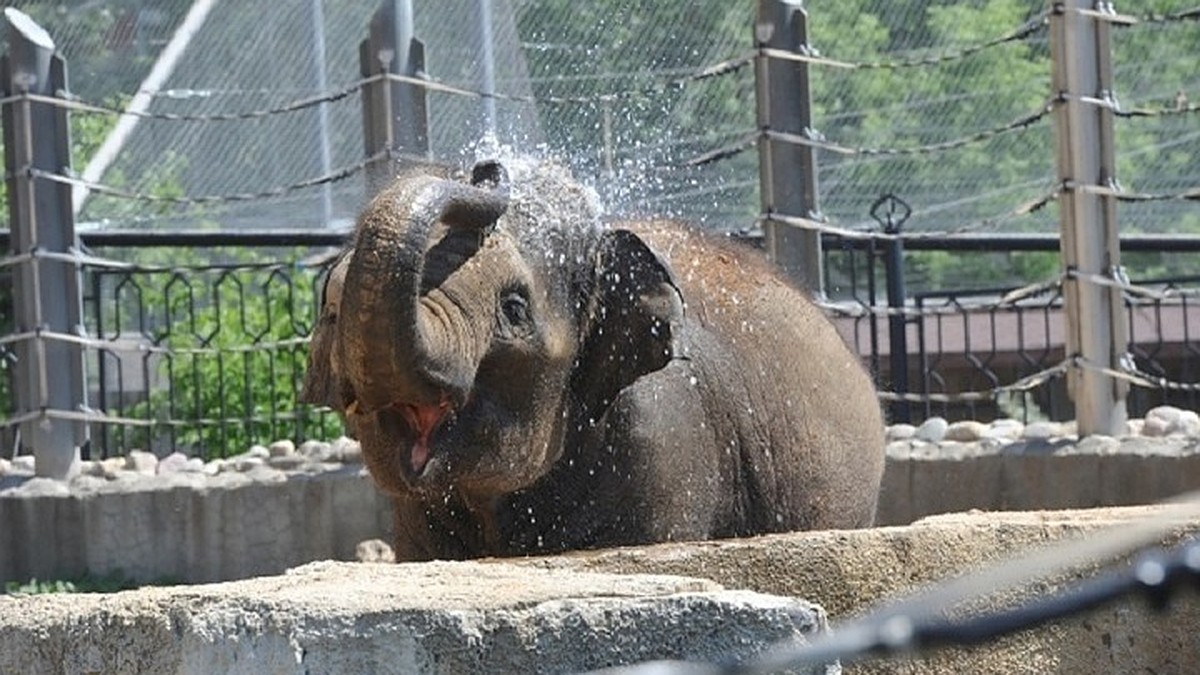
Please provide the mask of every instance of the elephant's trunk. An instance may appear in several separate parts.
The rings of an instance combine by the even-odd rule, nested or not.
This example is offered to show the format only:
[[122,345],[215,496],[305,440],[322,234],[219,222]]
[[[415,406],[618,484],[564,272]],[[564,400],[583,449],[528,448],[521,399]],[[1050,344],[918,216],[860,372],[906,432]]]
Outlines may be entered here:
[[399,181],[375,199],[362,218],[356,234],[353,259],[347,271],[339,325],[343,367],[348,380],[356,384],[355,401],[360,413],[372,412],[397,403],[426,405],[461,404],[470,388],[476,363],[462,351],[467,324],[451,303],[430,302],[426,265],[432,237],[439,223],[451,230],[468,230],[481,238],[508,208],[507,179],[499,163],[489,162],[475,166],[470,185],[428,176]]

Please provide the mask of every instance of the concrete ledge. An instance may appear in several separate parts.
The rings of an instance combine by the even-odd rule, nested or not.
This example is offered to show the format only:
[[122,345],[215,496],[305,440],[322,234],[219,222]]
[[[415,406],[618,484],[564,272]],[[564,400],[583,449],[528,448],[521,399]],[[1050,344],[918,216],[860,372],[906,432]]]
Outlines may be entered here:
[[497,563],[438,563],[391,565],[316,562],[282,576],[206,586],[143,589],[104,596],[0,596],[0,673],[45,674],[95,672],[274,674],[375,673],[551,673],[576,672],[655,659],[715,660],[749,657],[778,641],[802,641],[824,629],[823,611],[807,602],[744,591],[725,591],[711,581],[664,576],[626,576],[523,568]]
[[[827,608],[835,632],[839,621],[854,617],[887,600],[943,580],[990,567],[1016,556],[1055,542],[1096,537],[1138,519],[1164,516],[1164,508],[1144,506],[1048,512],[963,513],[932,517],[904,527],[784,534],[741,540],[662,545],[572,554],[521,561],[521,565],[600,572],[689,575],[715,580],[725,586],[807,598]],[[948,649],[931,653],[920,660],[897,660],[847,665],[847,673],[1072,673],[1193,672],[1200,647],[1200,601],[1190,589],[1181,589],[1166,613],[1155,613],[1140,598],[1131,598],[1080,616],[1019,633],[973,649]],[[1006,602],[1047,592],[1095,571],[1089,566],[994,595],[992,602]],[[1200,520],[1174,521],[1161,542],[1167,544],[1200,531]]]
[[[729,541],[668,544],[520,560],[394,565],[314,563],[282,576],[196,587],[152,588],[104,596],[0,597],[0,673],[123,672],[448,672],[566,672],[654,658],[708,659],[753,653],[774,640],[811,636],[822,626],[822,612],[808,602],[782,599],[801,596],[831,607],[832,624],[913,589],[1000,563],[1008,558],[1054,542],[1097,539],[1139,518],[1165,518],[1163,506],[1027,513],[963,513],[928,518],[910,526],[788,534]],[[923,655],[922,659],[862,663],[846,667],[849,673],[994,673],[1193,672],[1200,643],[1200,597],[1182,588],[1165,613],[1157,613],[1136,597],[971,649],[950,649]],[[994,604],[1042,594],[1094,571],[1087,565],[992,595]],[[1172,519],[1160,541],[1166,545],[1200,530],[1200,519]]]

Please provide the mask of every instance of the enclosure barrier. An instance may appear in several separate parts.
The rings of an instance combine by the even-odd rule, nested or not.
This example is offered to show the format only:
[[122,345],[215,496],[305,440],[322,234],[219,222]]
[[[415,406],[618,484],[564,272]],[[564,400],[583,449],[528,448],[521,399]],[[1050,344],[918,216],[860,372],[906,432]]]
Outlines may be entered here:
[[[1058,276],[1018,289],[996,289],[967,300],[969,294],[922,295],[900,302],[899,275],[889,274],[890,304],[859,297],[859,282],[885,248],[891,261],[937,237],[950,242],[1030,216],[1052,203],[1095,202],[1108,214],[1116,204],[1199,200],[1200,188],[1158,193],[1125,190],[1110,179],[1067,180],[1078,172],[1108,171],[1102,167],[1065,168],[1057,186],[999,216],[941,231],[903,231],[897,218],[880,224],[841,224],[821,218],[814,167],[787,174],[774,160],[789,155],[811,164],[818,152],[847,157],[894,156],[930,157],[1043,125],[1053,118],[1060,127],[1088,117],[1102,138],[1115,120],[1193,115],[1200,107],[1184,100],[1173,106],[1123,108],[1116,100],[1064,79],[1040,107],[1005,124],[946,141],[871,147],[842,143],[815,130],[811,112],[799,111],[801,125],[777,120],[781,98],[769,84],[815,77],[818,69],[858,72],[927,68],[1046,35],[1063,50],[1087,52],[1101,86],[1107,64],[1102,37],[1085,50],[1073,36],[1100,34],[1111,21],[1136,31],[1141,24],[1193,22],[1195,12],[1127,17],[1057,3],[1044,13],[1004,34],[944,52],[888,61],[852,61],[820,55],[803,37],[808,18],[789,9],[787,31],[755,26],[756,48],[692,72],[590,96],[520,96],[437,81],[420,71],[422,47],[400,23],[405,17],[380,13],[361,49],[363,80],[271,108],[207,114],[132,111],[80,100],[59,88],[33,91],[9,82],[3,101],[7,121],[25,107],[41,106],[59,113],[121,115],[175,122],[205,124],[294,113],[358,95],[363,97],[366,158],[287,185],[227,194],[163,195],[77,178],[62,159],[43,164],[11,155],[23,147],[52,147],[62,142],[29,135],[52,132],[6,123],[10,207],[14,214],[31,213],[23,200],[30,187],[71,188],[145,204],[215,205],[258,200],[340,182],[373,170],[394,171],[399,162],[427,152],[419,129],[429,94],[565,106],[642,99],[741,72],[753,64],[763,79],[759,126],[736,143],[695,156],[680,166],[712,165],[758,147],[764,175],[762,223],[772,249],[795,229],[808,241],[836,241],[839,252],[875,247],[866,263],[830,262],[829,251],[822,255],[825,280],[851,266],[849,301],[819,297],[830,314],[849,323],[851,338],[859,340],[861,322],[871,323],[863,354],[884,384],[883,401],[922,405],[927,416],[939,405],[965,407],[1043,392],[1063,380],[1088,380],[1118,394],[1127,386],[1168,395],[1194,396],[1196,388],[1159,362],[1174,357],[1140,341],[1147,330],[1158,332],[1149,343],[1182,345],[1184,361],[1195,356],[1190,330],[1193,278],[1130,281],[1116,257],[1115,238],[1109,236],[1101,265],[1069,263]],[[2,265],[19,276],[35,269],[64,271],[68,280],[86,274],[78,297],[97,313],[58,324],[16,313],[4,347],[17,359],[8,368],[14,413],[2,426],[23,431],[21,444],[47,429],[72,428],[71,443],[53,443],[55,456],[71,458],[89,428],[103,455],[111,443],[158,442],[204,454],[231,452],[228,444],[261,432],[299,436],[328,432],[329,414],[300,407],[294,401],[322,267],[314,250],[287,254],[303,262],[179,264],[132,263],[98,255],[68,231],[60,248],[49,248],[50,236],[40,231],[34,247],[14,229],[11,255]],[[1036,355],[1020,349],[1017,366],[995,371],[992,354],[961,353],[980,380],[967,389],[942,377],[925,343],[943,338],[944,318],[962,315],[995,335],[999,316],[1041,314],[1040,330],[1049,335],[1075,311],[1072,298],[1084,292],[1106,299],[1113,330],[1147,308],[1158,318],[1095,353],[1071,342],[1057,355],[1049,337]],[[268,336],[249,314],[236,320],[204,315],[248,294],[267,297],[279,288],[290,333]],[[85,398],[82,386],[51,389],[76,393],[69,402],[52,401],[29,386],[73,358],[36,360],[56,349],[85,358],[96,397]],[[232,387],[222,379],[237,363],[241,373],[264,372],[272,379],[266,402],[254,401],[248,376]],[[384,57],[408,40],[411,63],[404,68]],[[145,274],[166,279],[147,311]],[[24,306],[35,307],[32,283],[15,285]],[[797,183],[807,186],[807,202],[787,202]],[[915,366],[900,345],[921,343]],[[262,272],[264,279],[246,284],[240,270]],[[886,319],[888,339],[880,341],[875,319]],[[1164,337],[1181,317],[1184,336]],[[210,275],[203,293],[191,275]],[[21,39],[10,18],[10,48]],[[113,294],[110,309],[101,311],[104,294]],[[64,227],[49,221],[39,218],[38,228]],[[196,362],[215,363],[212,377]],[[214,429],[215,437],[184,430]],[[165,397],[150,401],[151,390],[164,391]],[[141,435],[110,438],[135,428]],[[212,380],[215,395],[200,393]],[[1073,229],[1091,218],[1073,217]]]

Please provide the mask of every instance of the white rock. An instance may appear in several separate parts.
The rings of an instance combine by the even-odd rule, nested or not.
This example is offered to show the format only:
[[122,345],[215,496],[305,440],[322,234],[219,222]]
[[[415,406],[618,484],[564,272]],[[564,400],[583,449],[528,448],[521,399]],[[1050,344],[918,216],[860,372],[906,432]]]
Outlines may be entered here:
[[333,461],[338,461],[346,463],[362,463],[362,452],[360,444],[357,440],[345,436],[341,436],[333,441],[330,445],[330,456]]
[[1145,418],[1148,423],[1151,419],[1163,421],[1168,427],[1177,422],[1183,412],[1182,410],[1173,406],[1164,405],[1153,408],[1146,413]]
[[245,470],[243,474],[252,481],[258,483],[278,483],[287,481],[287,476],[284,472],[267,465],[265,460],[261,460],[257,458],[252,459],[262,463]]
[[118,473],[125,470],[126,460],[124,457],[110,457],[99,461],[99,464],[102,476],[109,480],[115,479]]
[[296,454],[296,447],[293,441],[286,439],[272,442],[268,449],[269,453],[269,457],[279,457],[288,456]]
[[927,419],[916,429],[914,437],[919,440],[931,443],[937,443],[943,440],[949,425],[944,418],[935,416]]
[[152,453],[140,450],[133,450],[128,453],[125,463],[125,470],[132,471],[146,475],[155,475],[158,462],[158,458]]
[[6,475],[12,471],[12,465],[11,461],[5,458],[0,458],[0,476]]
[[224,468],[225,471],[232,470],[239,472],[246,472],[266,464],[267,459],[259,457],[241,457],[235,459],[231,458],[226,464]]
[[[148,475],[137,471],[129,470],[123,468],[114,471],[110,476],[106,476],[111,482],[115,483],[136,484],[146,480]],[[130,489],[126,486],[123,486],[122,489]]]
[[395,555],[392,547],[382,540],[378,539],[371,539],[365,540],[357,544],[355,551],[355,557],[358,562],[371,563],[395,563]]
[[1131,419],[1126,421],[1126,436],[1143,436],[1144,420],[1138,419]]
[[302,443],[298,449],[300,454],[315,462],[321,462],[330,461],[331,457],[331,443],[313,440],[309,440]]
[[35,472],[35,457],[32,455],[20,455],[15,457],[11,461],[11,471],[18,472]]
[[913,456],[914,448],[923,448],[928,447],[926,443],[910,440],[900,440],[886,443],[885,454],[888,459],[900,461],[908,460]]
[[914,437],[917,429],[914,425],[903,423],[898,423],[887,427],[886,432],[886,440],[890,442],[897,441],[908,440]]
[[70,489],[77,491],[95,491],[109,482],[101,475],[82,473],[70,480]]
[[180,471],[184,473],[206,473],[206,464],[203,459],[196,457],[190,457]]
[[[256,444],[252,446],[242,455],[236,456],[237,458],[246,457],[255,457],[265,459],[271,456],[271,452],[269,448],[265,446]],[[231,457],[230,459],[235,459]]]
[[1195,437],[1200,436],[1200,415],[1193,411],[1185,410],[1172,406],[1159,406],[1147,412],[1142,427],[1142,435],[1148,437],[1181,436]]
[[1194,411],[1186,410],[1181,413],[1171,433],[1193,438],[1200,437],[1200,416]]
[[1141,435],[1145,437],[1155,438],[1164,437],[1169,433],[1172,425],[1171,422],[1159,417],[1151,417],[1147,416],[1142,422],[1141,431]]
[[1013,419],[1006,418],[993,421],[988,427],[984,433],[984,437],[1010,441],[1014,441],[1022,437],[1025,426],[1022,422]]
[[294,470],[306,464],[310,461],[307,457],[299,454],[288,455],[271,457],[266,460],[269,466],[284,471]]
[[943,440],[959,442],[972,442],[977,441],[982,438],[988,429],[987,425],[973,420],[965,420],[953,423],[948,426],[943,436]]
[[227,462],[225,459],[217,458],[204,463],[203,473],[208,476],[215,476],[221,473],[224,469]]
[[177,451],[159,460],[156,471],[159,475],[181,472],[188,463],[189,458],[181,452]]

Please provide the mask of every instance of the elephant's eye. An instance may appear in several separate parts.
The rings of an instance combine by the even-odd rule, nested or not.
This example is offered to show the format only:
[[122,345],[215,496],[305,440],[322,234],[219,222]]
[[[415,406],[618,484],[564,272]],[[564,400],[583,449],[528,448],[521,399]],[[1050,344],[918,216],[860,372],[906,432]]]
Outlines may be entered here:
[[505,320],[510,326],[519,327],[528,325],[531,321],[528,303],[525,297],[516,292],[510,292],[503,297],[501,301],[501,311]]

